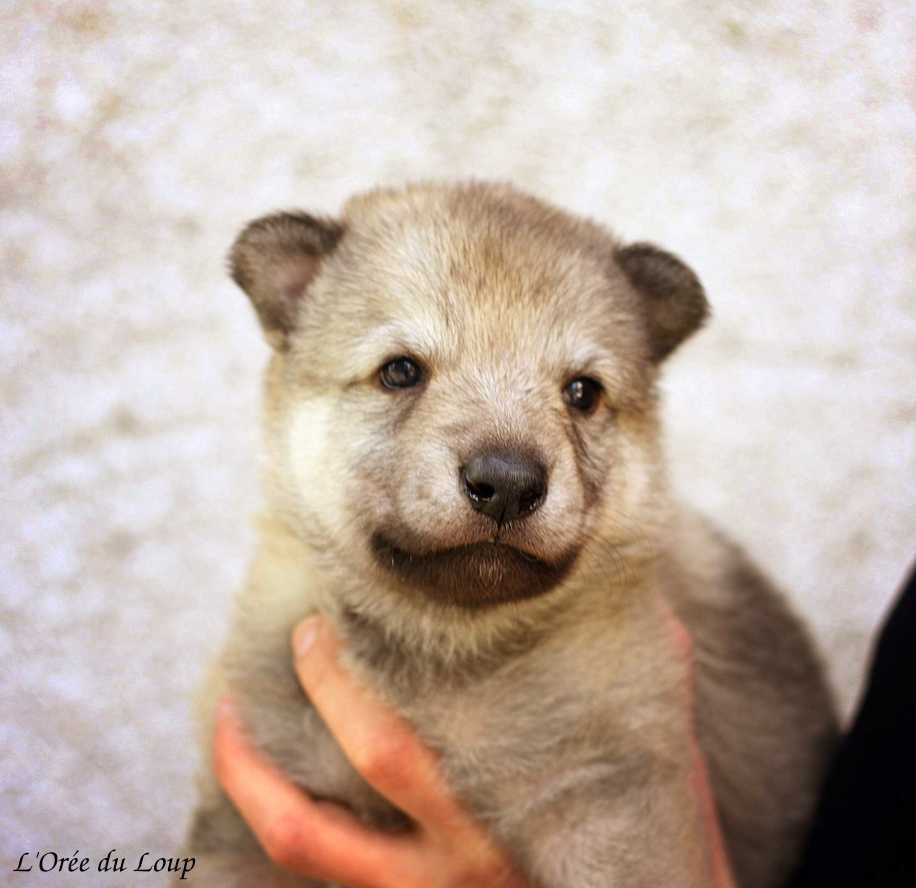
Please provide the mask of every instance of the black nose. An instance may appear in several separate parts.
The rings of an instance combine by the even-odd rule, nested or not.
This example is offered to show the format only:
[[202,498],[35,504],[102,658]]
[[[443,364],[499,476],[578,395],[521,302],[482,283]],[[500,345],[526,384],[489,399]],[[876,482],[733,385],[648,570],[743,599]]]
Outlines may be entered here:
[[473,508],[489,517],[500,525],[518,518],[523,518],[537,510],[545,498],[547,477],[546,469],[540,462],[526,455],[512,451],[490,451],[473,456],[462,468],[461,474],[466,494]]

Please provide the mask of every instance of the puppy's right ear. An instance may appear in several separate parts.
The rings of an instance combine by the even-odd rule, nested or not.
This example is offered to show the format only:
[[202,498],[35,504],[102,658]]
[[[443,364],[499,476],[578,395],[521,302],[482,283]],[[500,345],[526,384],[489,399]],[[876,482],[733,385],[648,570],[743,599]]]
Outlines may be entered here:
[[284,349],[295,323],[305,292],[318,273],[322,261],[336,246],[344,232],[343,226],[335,221],[316,217],[298,211],[276,213],[258,219],[248,224],[234,243],[229,256],[230,273],[233,279],[250,298],[269,343],[273,348]]

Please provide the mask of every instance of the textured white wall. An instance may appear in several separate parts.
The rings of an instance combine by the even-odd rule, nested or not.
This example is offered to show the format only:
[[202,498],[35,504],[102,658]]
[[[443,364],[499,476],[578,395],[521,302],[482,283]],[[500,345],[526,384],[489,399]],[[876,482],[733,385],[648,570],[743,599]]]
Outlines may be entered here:
[[[2,512],[0,516],[0,848],[2,872],[25,850],[167,852],[179,841],[192,800],[189,692],[223,630],[226,605],[244,566],[256,504],[257,376],[266,355],[248,306],[222,273],[224,252],[241,222],[268,209],[298,205],[332,212],[356,188],[419,177],[502,177],[606,222],[629,238],[651,238],[681,253],[700,272],[715,307],[715,322],[672,362],[668,376],[670,440],[677,484],[731,530],[789,591],[816,629],[846,708],[855,698],[870,636],[914,553],[916,448],[913,174],[913,16],[890,2],[588,3],[180,3],[120,2],[10,4],[0,15],[0,186],[2,313]],[[153,885],[154,877],[38,877],[0,876],[11,885]]]

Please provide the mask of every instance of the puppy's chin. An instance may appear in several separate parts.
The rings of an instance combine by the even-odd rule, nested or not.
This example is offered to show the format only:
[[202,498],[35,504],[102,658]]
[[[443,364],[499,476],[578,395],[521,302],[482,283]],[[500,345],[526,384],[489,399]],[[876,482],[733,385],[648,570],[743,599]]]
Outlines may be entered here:
[[420,591],[433,600],[469,609],[480,609],[543,595],[560,583],[572,568],[577,552],[572,550],[548,562],[507,544],[496,542],[477,542],[431,551],[417,552],[400,546],[391,538],[378,531],[371,536],[371,550],[377,563],[404,583]]

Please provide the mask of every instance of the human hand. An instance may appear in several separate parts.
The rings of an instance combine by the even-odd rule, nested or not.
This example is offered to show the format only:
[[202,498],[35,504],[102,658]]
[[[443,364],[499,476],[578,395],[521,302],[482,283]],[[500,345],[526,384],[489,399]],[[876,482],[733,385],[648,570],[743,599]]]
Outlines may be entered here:
[[420,742],[408,724],[344,669],[338,660],[339,642],[323,619],[315,617],[303,621],[294,632],[294,662],[301,684],[352,765],[371,786],[414,820],[417,828],[407,834],[387,835],[368,829],[340,805],[314,800],[297,788],[249,745],[229,705],[221,706],[215,738],[214,765],[219,780],[274,863],[292,873],[361,888],[531,888],[506,855],[458,803],[444,782],[434,755]]
[[[229,705],[221,707],[215,736],[214,763],[218,778],[275,865],[293,873],[360,888],[531,888],[504,851],[500,850],[453,797],[438,768],[434,755],[422,745],[408,724],[345,670],[338,661],[339,643],[323,619],[309,617],[294,632],[294,663],[301,683],[350,762],[370,785],[415,821],[417,829],[405,835],[388,836],[368,829],[340,805],[314,800],[292,784],[249,745]],[[713,872],[712,888],[734,888],[702,753],[694,738],[692,754],[695,813],[706,839]],[[684,716],[692,720],[692,660],[690,636],[671,611],[668,615],[672,654],[682,659],[687,677]]]
[[692,768],[691,773],[693,794],[696,805],[696,815],[700,821],[700,832],[705,838],[712,879],[710,888],[735,888],[735,883],[723,838],[704,756],[697,740],[694,722],[694,664],[692,639],[687,629],[670,608],[666,608],[666,615],[673,654],[679,658],[685,675],[685,697],[682,712],[688,718],[691,741]]

